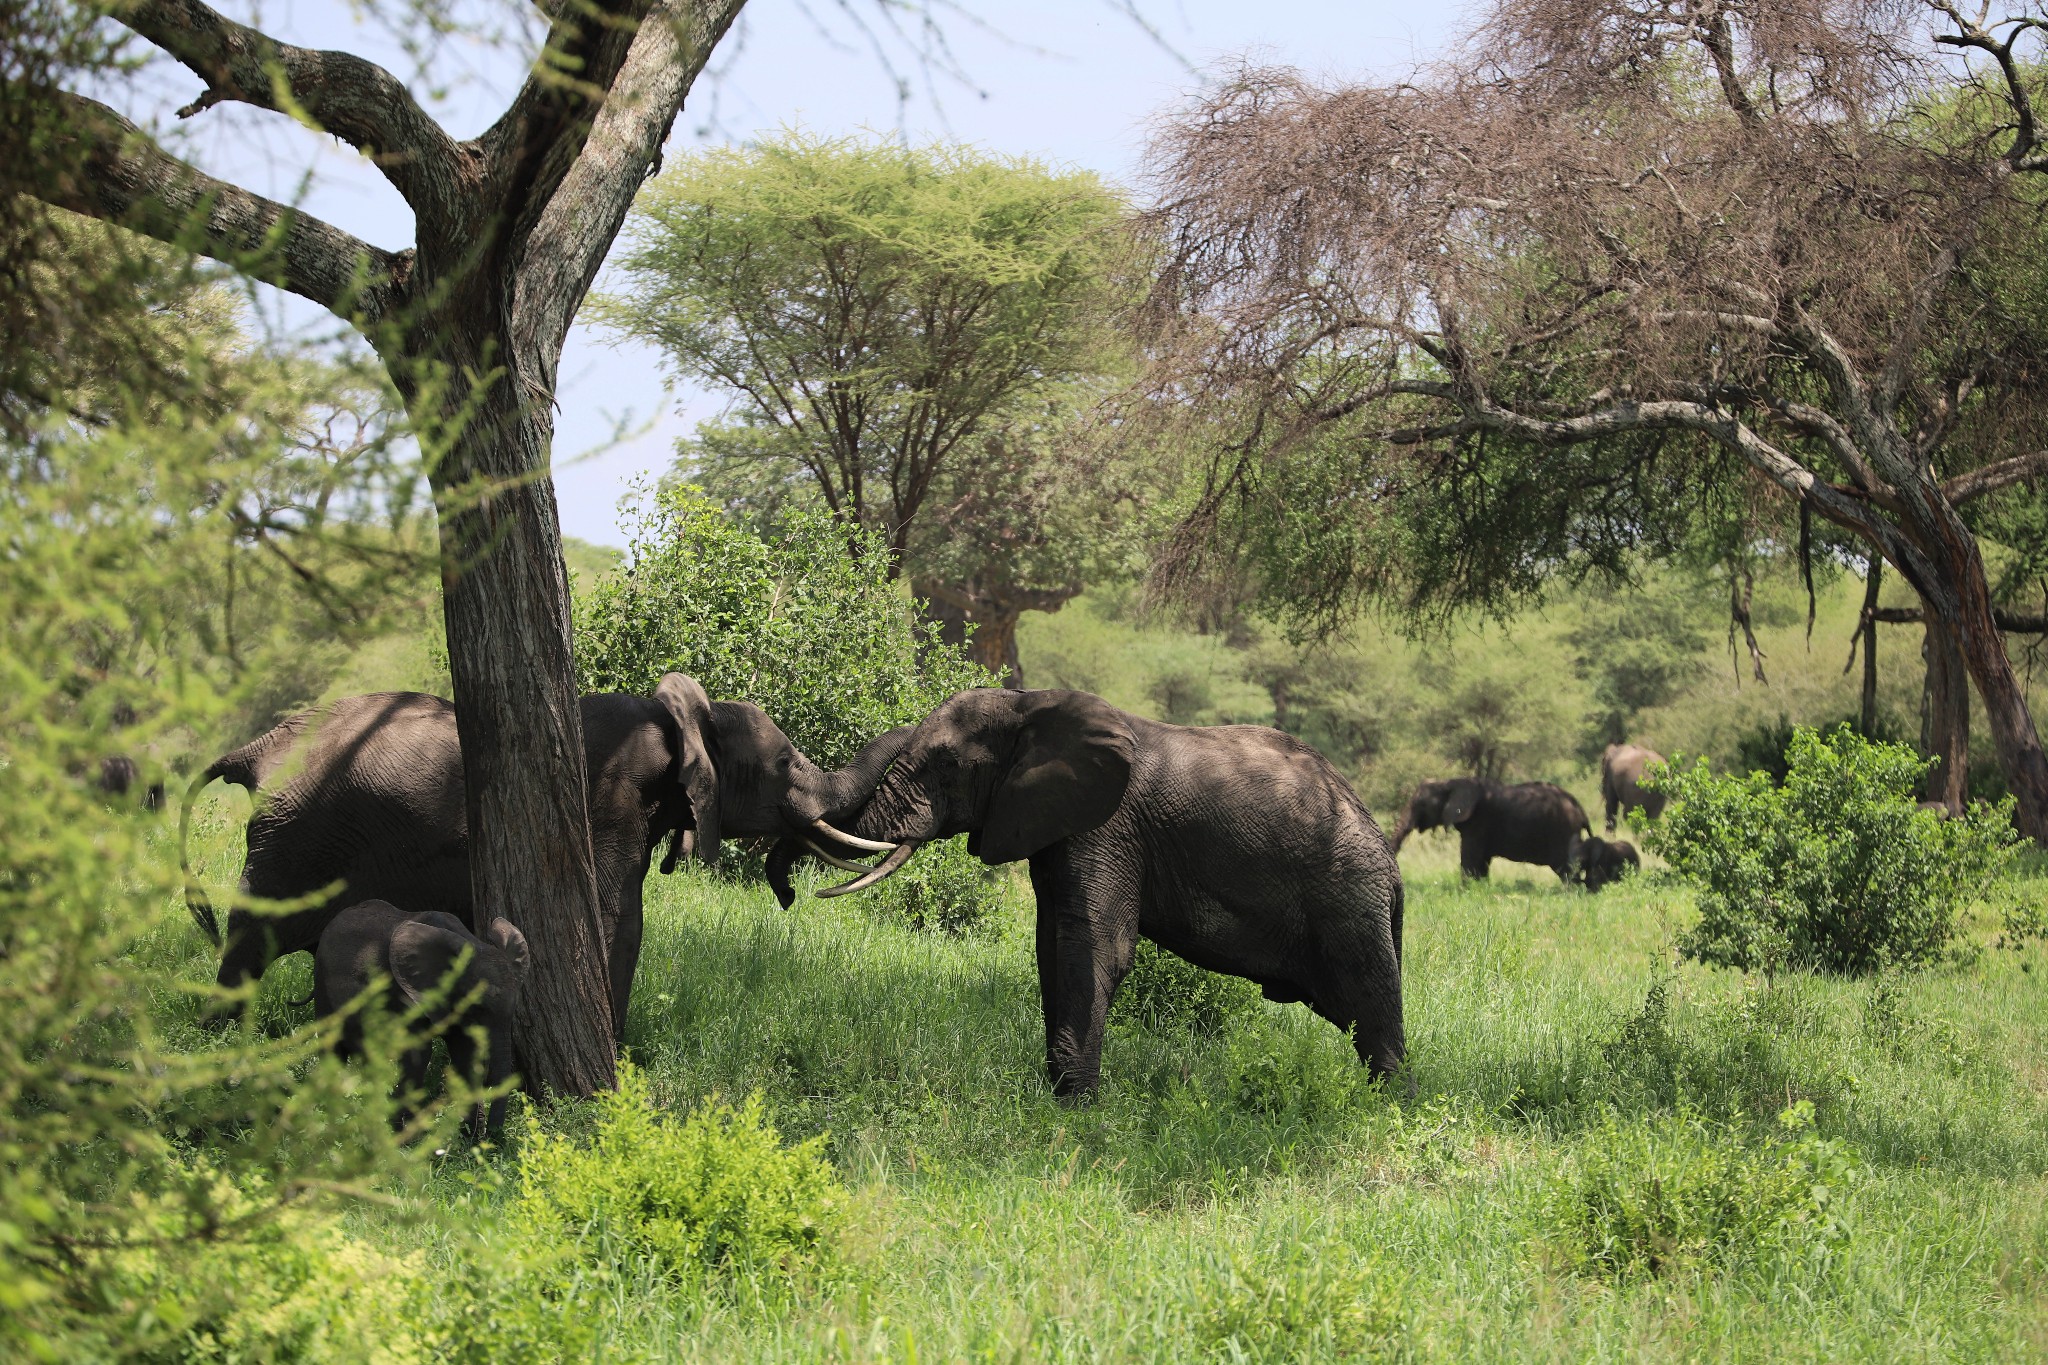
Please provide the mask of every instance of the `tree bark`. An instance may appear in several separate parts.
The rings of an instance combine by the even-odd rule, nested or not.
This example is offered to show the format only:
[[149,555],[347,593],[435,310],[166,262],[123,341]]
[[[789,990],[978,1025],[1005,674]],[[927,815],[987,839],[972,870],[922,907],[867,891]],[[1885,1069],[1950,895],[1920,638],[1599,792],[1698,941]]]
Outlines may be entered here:
[[553,421],[546,405],[525,403],[508,378],[500,377],[472,396],[447,452],[432,473],[439,500],[443,599],[472,843],[471,880],[479,933],[495,914],[504,914],[526,934],[535,966],[519,996],[516,1025],[525,1076],[561,1094],[586,1095],[616,1084],[607,952],[615,925],[604,923],[587,820],[587,773],[571,644],[569,592],[549,463]]
[[964,646],[967,657],[999,678],[1003,687],[1018,691],[1025,687],[1016,638],[1017,625],[1025,610],[1055,612],[1080,591],[1079,587],[1047,590],[978,584],[953,585],[926,579],[913,583],[913,594],[922,601],[926,619],[938,625],[940,641],[957,648]]
[[1932,612],[1924,620],[1923,654],[1925,665],[1922,706],[1921,748],[1924,754],[1935,761],[1926,778],[1925,800],[1943,803],[1953,815],[1961,812],[1966,796],[1970,713],[1967,669],[1953,632]]
[[1869,556],[1866,571],[1866,588],[1862,619],[1863,651],[1863,668],[1859,717],[1862,732],[1866,737],[1874,735],[1877,723],[1878,637],[1875,613],[1879,599],[1882,579],[1883,559],[1873,550]]

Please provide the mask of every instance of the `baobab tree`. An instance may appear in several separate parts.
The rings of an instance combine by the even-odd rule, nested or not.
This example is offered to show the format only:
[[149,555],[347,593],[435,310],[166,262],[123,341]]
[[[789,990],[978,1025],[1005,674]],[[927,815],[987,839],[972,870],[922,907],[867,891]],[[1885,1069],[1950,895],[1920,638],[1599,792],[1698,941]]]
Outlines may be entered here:
[[1455,61],[1398,86],[1319,86],[1290,71],[1242,70],[1164,126],[1151,150],[1151,233],[1164,261],[1151,304],[1154,409],[1196,412],[1211,445],[1208,485],[1168,568],[1186,570],[1229,521],[1263,539],[1279,594],[1321,609],[1345,593],[1384,592],[1415,606],[1486,602],[1682,541],[1685,521],[1739,501],[1752,482],[1864,544],[1917,593],[1935,650],[1976,685],[2026,835],[2048,841],[2048,763],[1998,625],[1971,504],[2029,495],[2048,468],[2048,332],[2040,213],[2048,155],[2036,114],[2041,76],[2020,48],[2048,36],[2036,6],[2001,20],[1948,3],[1841,4],[1804,0],[1499,0]]

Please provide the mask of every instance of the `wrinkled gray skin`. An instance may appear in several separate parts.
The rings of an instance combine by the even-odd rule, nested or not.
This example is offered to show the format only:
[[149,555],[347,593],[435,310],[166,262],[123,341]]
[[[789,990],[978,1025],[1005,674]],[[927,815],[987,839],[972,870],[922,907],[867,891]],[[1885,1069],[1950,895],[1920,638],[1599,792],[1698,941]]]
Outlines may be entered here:
[[1598,892],[1606,885],[1620,880],[1640,869],[1641,859],[1633,844],[1627,841],[1611,841],[1593,835],[1582,842],[1579,857],[1579,872],[1589,892]]
[[[829,801],[821,817],[839,829],[850,823],[893,759],[918,727],[904,724],[867,743],[849,766],[832,774],[823,794]],[[796,896],[790,877],[795,863],[807,856],[815,856],[815,847],[848,860],[871,856],[814,830],[804,835],[788,835],[778,839],[765,860],[765,877],[783,909],[790,909]]]
[[[423,1091],[436,1029],[447,1043],[450,1064],[475,1087],[496,1087],[509,1079],[517,1068],[513,1026],[517,997],[529,967],[528,946],[521,933],[504,918],[494,919],[481,942],[455,917],[437,911],[413,916],[382,900],[369,900],[339,911],[318,938],[314,979],[315,1014],[323,1019],[366,992],[379,977],[387,978],[384,1008],[399,1016],[439,990],[437,1004],[410,1025],[418,1041],[400,1057],[401,1092],[414,1095]],[[481,1105],[473,1108],[465,1124],[476,1141],[502,1127],[505,1099],[492,1100],[487,1118]],[[335,1049],[344,1060],[364,1054],[364,1033],[359,1012],[345,1019]],[[473,1029],[485,1034],[485,1054],[479,1059]],[[403,1127],[409,1116],[402,1108],[394,1116],[394,1126]],[[457,974],[465,949],[470,956]]]
[[956,694],[919,725],[850,830],[862,838],[923,843],[967,832],[969,849],[991,866],[1027,858],[1037,902],[1037,952],[1049,1076],[1057,1095],[1079,1097],[1098,1088],[1105,1013],[1142,936],[1204,968],[1250,978],[1276,1001],[1303,1001],[1341,1029],[1355,1029],[1355,1049],[1376,1077],[1394,1071],[1405,1056],[1400,969],[1403,884],[1377,825],[1345,781],[1318,753],[1281,732],[1262,727],[1181,728],[1130,715],[1085,692],[979,689]]
[[1662,755],[1645,747],[1635,745],[1609,744],[1603,753],[1601,764],[1601,789],[1605,812],[1605,833],[1611,837],[1616,831],[1618,818],[1627,813],[1631,823],[1635,822],[1634,812],[1639,810],[1651,820],[1660,816],[1668,799],[1665,793],[1644,788],[1639,785],[1648,766],[1665,762]]
[[[440,911],[472,923],[465,798],[453,707],[440,698],[410,692],[354,697],[290,719],[257,741],[218,760],[196,780],[185,802],[186,817],[199,790],[217,775],[247,788],[257,797],[238,896],[272,901],[314,897],[336,881],[340,890],[285,915],[259,915],[238,904],[230,909],[219,984],[231,988],[261,974],[277,956],[312,947],[339,906],[379,898],[412,912]],[[642,935],[642,889],[654,849],[664,837],[672,840],[662,871],[673,871],[689,830],[696,857],[713,862],[723,837],[787,836],[876,781],[888,755],[865,752],[837,774],[813,766],[760,708],[745,702],[710,702],[692,678],[669,673],[651,697],[604,693],[581,699],[593,849],[607,940],[615,1034],[624,1027]],[[212,910],[188,876],[188,898],[201,929],[214,934]]]
[[1460,867],[1467,877],[1486,878],[1493,858],[1549,866],[1566,884],[1574,880],[1580,843],[1591,832],[1583,808],[1568,792],[1552,784],[1539,782],[1507,785],[1483,779],[1459,778],[1421,782],[1407,804],[1390,843],[1396,854],[1410,833],[1442,827],[1456,827],[1461,838]]

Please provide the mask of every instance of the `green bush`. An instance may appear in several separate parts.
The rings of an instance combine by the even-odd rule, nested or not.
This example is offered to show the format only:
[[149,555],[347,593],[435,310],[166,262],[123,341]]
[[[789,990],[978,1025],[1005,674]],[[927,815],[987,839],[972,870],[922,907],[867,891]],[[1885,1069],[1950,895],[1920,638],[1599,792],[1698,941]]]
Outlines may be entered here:
[[1137,1023],[1156,1030],[1183,1029],[1199,1036],[1216,1036],[1226,1031],[1234,1022],[1256,1014],[1260,1005],[1260,989],[1251,981],[1203,969],[1143,938],[1138,942],[1133,966],[1120,985],[1111,1008],[1111,1019]]
[[1949,821],[1917,808],[1914,793],[1928,765],[1905,747],[1869,741],[1841,726],[1828,736],[1800,728],[1788,747],[1788,773],[1781,788],[1762,772],[1717,779],[1701,763],[1672,769],[1660,784],[1674,802],[1644,841],[1700,892],[1701,920],[1679,938],[1682,952],[1698,960],[1748,970],[1790,968],[1858,973],[1928,962],[1950,942],[1960,906],[1993,882],[2016,844],[2008,802]]
[[1231,1103],[1244,1112],[1273,1117],[1285,1116],[1313,1123],[1343,1112],[1368,1094],[1373,1081],[1347,1045],[1341,1055],[1328,1046],[1334,1037],[1319,1024],[1312,1029],[1279,1028],[1240,1032],[1230,1039],[1227,1076]]
[[825,513],[802,508],[787,510],[771,536],[750,531],[693,486],[664,486],[629,512],[629,547],[625,563],[577,598],[576,643],[580,683],[586,691],[651,692],[663,672],[680,671],[697,678],[713,698],[749,700],[763,707],[810,759],[829,767],[840,765],[869,740],[896,725],[919,720],[955,691],[991,682],[987,675],[937,639],[937,626],[917,623],[914,607],[890,576],[888,549],[876,535],[848,528]]
[[676,1125],[657,1113],[644,1072],[622,1063],[618,1089],[592,1100],[596,1132],[587,1147],[561,1134],[538,1133],[521,1152],[512,1224],[537,1243],[575,1242],[586,1260],[643,1259],[663,1277],[695,1285],[717,1274],[775,1279],[793,1274],[825,1258],[844,1194],[823,1154],[823,1136],[785,1147],[756,1095],[739,1107],[710,1102]]
[[[465,1243],[447,1263],[410,1283],[402,1304],[396,1305],[423,1348],[419,1359],[441,1365],[496,1365],[500,1362],[601,1360],[623,1363],[640,1357],[627,1351],[605,1330],[615,1315],[610,1267],[592,1267],[576,1259],[573,1249],[558,1242],[502,1242],[494,1246],[479,1240]],[[381,1286],[383,1302],[393,1302],[398,1285]]]
[[[100,1254],[104,1339],[74,1338],[68,1345],[82,1357],[131,1357],[160,1362],[421,1362],[434,1357],[406,1317],[386,1309],[421,1288],[422,1259],[418,1256],[392,1257],[344,1235],[333,1218],[288,1208],[275,1216],[257,1218],[241,1236],[180,1250],[177,1243]],[[233,1219],[258,1214],[257,1203],[222,1178],[212,1196],[217,1209]]]
[[979,858],[967,852],[964,836],[922,847],[905,866],[862,898],[863,904],[888,918],[898,919],[916,929],[965,933],[989,921],[1001,910],[1001,872],[982,863]]
[[1402,1323],[1398,1280],[1383,1267],[1342,1245],[1317,1246],[1295,1241],[1259,1263],[1237,1254],[1194,1283],[1191,1308],[1194,1339],[1209,1357],[1229,1361],[1323,1360],[1368,1357],[1393,1347]]
[[1568,1174],[1552,1184],[1543,1205],[1547,1229],[1573,1269],[1592,1277],[1627,1282],[1686,1268],[1725,1268],[1739,1261],[1791,1257],[1819,1270],[1850,1238],[1853,1194],[1863,1170],[1847,1145],[1815,1135],[1812,1106],[1802,1101],[1781,1114],[1777,1134],[1752,1146],[1738,1129],[1709,1123],[1691,1110],[1650,1120],[1627,1122],[1611,1112],[1580,1149]]

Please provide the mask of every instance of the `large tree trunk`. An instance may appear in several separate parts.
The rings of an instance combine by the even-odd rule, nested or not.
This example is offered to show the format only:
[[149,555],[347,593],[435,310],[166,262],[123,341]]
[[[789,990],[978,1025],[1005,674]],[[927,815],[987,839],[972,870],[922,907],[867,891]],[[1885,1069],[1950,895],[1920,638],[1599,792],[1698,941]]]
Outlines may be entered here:
[[1879,604],[1884,560],[1873,552],[1867,561],[1865,597],[1862,616],[1863,658],[1859,719],[1862,732],[1867,738],[1875,734],[1877,723],[1878,646],[1878,622],[1875,614]]
[[520,996],[517,1024],[523,1071],[529,1081],[559,1093],[583,1096],[616,1084],[606,953],[610,927],[602,924],[587,817],[587,775],[570,635],[569,593],[549,464],[552,423],[547,406],[528,402],[502,374],[473,400],[432,475],[439,501],[444,609],[467,797],[472,890],[481,928],[499,914],[518,926],[531,944],[533,965]]
[[1046,590],[982,584],[954,585],[922,578],[913,583],[913,593],[923,602],[926,618],[938,625],[941,643],[963,648],[968,658],[999,678],[1003,687],[1018,691],[1025,688],[1016,638],[1018,622],[1024,611],[1056,611],[1080,591],[1080,587]]
[[1935,690],[1935,658],[1941,658],[1940,687],[1947,693],[1951,716],[1961,716],[1946,722],[1949,748],[1958,756],[1952,764],[1944,753],[1939,794],[1929,795],[1959,812],[1965,799],[1968,728],[1968,683],[1973,681],[1982,699],[2002,770],[2016,801],[2015,823],[2022,834],[2037,844],[2048,844],[2048,761],[1995,619],[1982,559],[1975,538],[1945,499],[1929,507],[1908,501],[1908,509],[1924,514],[1923,544],[1938,552],[1929,556],[1943,573],[1944,583],[1923,586],[1922,595],[1928,623],[1930,694]]
[[1931,609],[1924,616],[1923,654],[1925,666],[1922,704],[1921,751],[1935,762],[1926,779],[1924,799],[1946,805],[1952,814],[1961,812],[1966,800],[1970,713],[1968,675],[1955,636]]

